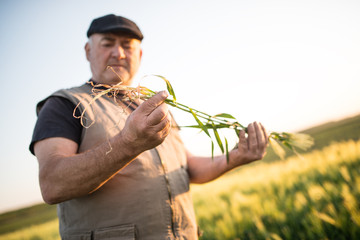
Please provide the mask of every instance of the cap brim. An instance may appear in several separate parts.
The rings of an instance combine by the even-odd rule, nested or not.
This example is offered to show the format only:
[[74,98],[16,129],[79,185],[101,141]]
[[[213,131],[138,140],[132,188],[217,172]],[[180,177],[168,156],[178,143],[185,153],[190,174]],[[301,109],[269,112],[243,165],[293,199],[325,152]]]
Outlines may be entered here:
[[137,33],[132,30],[127,28],[113,27],[109,27],[104,29],[100,32],[98,33],[110,33],[119,34],[124,33],[130,35],[130,36],[135,38],[139,40],[142,40],[143,38],[143,36],[138,33]]

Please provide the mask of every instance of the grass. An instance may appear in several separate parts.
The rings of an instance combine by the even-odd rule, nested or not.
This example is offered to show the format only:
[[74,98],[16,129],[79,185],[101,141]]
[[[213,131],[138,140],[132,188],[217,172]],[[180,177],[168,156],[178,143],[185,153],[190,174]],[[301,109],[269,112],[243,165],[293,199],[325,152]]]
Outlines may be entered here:
[[[356,199],[360,199],[360,141],[349,141],[340,143],[335,143],[321,150],[317,150],[303,156],[304,158],[291,157],[283,161],[258,164],[253,167],[236,171],[208,184],[191,186],[198,223],[203,233],[202,240],[218,239],[308,239],[356,239],[360,234],[360,205]],[[0,235],[0,239],[59,239],[58,232],[57,219],[46,223],[34,226],[5,235]]]
[[[303,155],[304,159],[293,157],[289,158],[284,161],[262,161],[231,173],[218,180],[205,185],[195,185],[191,187],[199,225],[204,233],[202,239],[357,239],[353,237],[359,235],[360,213],[360,207],[358,202],[360,189],[360,146],[358,141],[349,141],[345,143],[334,143],[329,147],[330,142],[343,141],[350,139],[359,140],[360,134],[360,115],[340,121],[326,124],[305,131],[313,136],[315,140],[315,150],[310,154]],[[56,218],[56,207],[43,204],[39,204],[31,207],[6,213],[0,215],[0,240],[23,239],[59,239],[58,228],[58,222]],[[328,146],[321,150],[321,146]]]
[[195,209],[200,227],[204,233],[202,239],[356,239],[360,234],[360,205],[356,199],[360,199],[360,142],[349,141],[342,143],[335,143],[321,151],[317,151],[304,155],[304,159],[300,160],[296,157],[289,158],[285,161],[259,164],[252,168],[247,168],[242,171],[238,171],[219,180],[203,186],[193,186]]
[[[360,140],[360,114],[352,117],[346,118],[338,121],[330,122],[323,124],[301,131],[301,133],[309,134],[314,140],[314,144],[308,151],[319,149],[329,145],[333,142],[338,142],[342,141],[355,140],[355,141]],[[280,160],[279,158],[273,151],[273,149],[269,148],[265,157],[262,161],[269,162]],[[287,149],[283,149],[286,151],[286,156],[290,156],[293,155],[293,152]],[[300,153],[303,153],[304,151],[299,150]]]
[[37,224],[31,226],[14,232],[1,235],[0,236],[0,240],[60,240],[60,238],[58,230],[58,220],[56,219],[40,224],[35,225]]
[[13,211],[5,213],[0,215],[0,235],[6,233],[14,231],[33,225],[41,224],[57,218],[56,205],[38,204],[33,206]]

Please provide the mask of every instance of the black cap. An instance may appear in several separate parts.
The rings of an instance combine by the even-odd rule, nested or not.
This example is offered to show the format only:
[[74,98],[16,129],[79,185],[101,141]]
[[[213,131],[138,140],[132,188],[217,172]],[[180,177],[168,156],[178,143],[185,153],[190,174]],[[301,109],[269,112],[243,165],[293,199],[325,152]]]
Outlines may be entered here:
[[129,34],[135,38],[141,40],[143,39],[143,35],[140,30],[138,26],[132,21],[126,18],[112,14],[110,14],[94,19],[92,22],[87,32],[87,36],[90,37],[92,34],[97,33],[125,33]]

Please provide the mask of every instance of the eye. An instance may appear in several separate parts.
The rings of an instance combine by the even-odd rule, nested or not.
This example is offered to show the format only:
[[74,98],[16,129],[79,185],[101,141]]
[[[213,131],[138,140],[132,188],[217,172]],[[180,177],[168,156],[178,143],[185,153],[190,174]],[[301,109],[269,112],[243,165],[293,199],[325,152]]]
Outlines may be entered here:
[[132,48],[132,44],[130,42],[126,42],[122,44],[122,47],[125,49],[131,49]]
[[111,44],[104,44],[101,46],[106,47],[111,47]]
[[103,41],[101,44],[101,46],[106,48],[111,47],[115,44],[114,43],[109,41]]
[[135,48],[136,47],[136,43],[137,42],[133,41],[133,39],[127,39],[121,42],[121,46],[125,49],[126,49],[130,50]]

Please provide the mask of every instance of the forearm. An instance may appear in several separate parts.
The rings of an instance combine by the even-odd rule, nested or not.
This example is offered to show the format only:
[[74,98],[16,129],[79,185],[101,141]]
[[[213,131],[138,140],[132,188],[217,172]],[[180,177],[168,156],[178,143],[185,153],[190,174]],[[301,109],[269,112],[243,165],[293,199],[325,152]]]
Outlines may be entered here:
[[[118,135],[106,142],[98,146],[83,153],[67,155],[68,154],[54,154],[45,161],[41,161],[41,155],[38,156],[40,164],[40,184],[43,195],[45,201],[52,204],[62,202],[74,198],[86,195],[96,190],[100,187],[135,158],[141,152],[133,149],[126,148],[127,145],[121,140],[121,135]],[[110,143],[112,150],[108,153]],[[61,141],[66,145],[68,142]],[[37,148],[41,147],[41,143]],[[48,141],[46,146],[49,146]]]
[[244,130],[240,131],[238,147],[229,152],[229,161],[227,162],[225,155],[219,156],[213,159],[210,157],[207,158],[194,156],[188,153],[187,155],[188,167],[191,183],[205,183],[215,179],[227,172],[237,167],[262,159],[265,155],[268,142],[268,137],[265,128],[260,124],[255,122],[248,125],[248,137],[246,137]]
[[[214,158],[210,157],[201,157],[195,156],[188,154],[188,170],[190,178],[191,183],[205,183],[214,180],[222,175],[227,172],[234,168],[233,164],[229,164],[231,161],[227,164],[226,155],[215,156]],[[229,153],[230,160],[234,156],[232,152]]]
[[[40,185],[44,200],[48,203],[56,203],[64,201],[91,193],[100,187],[141,153],[157,146],[163,142],[171,129],[171,118],[166,105],[164,101],[168,96],[166,92],[162,91],[143,103],[134,111],[128,117],[122,130],[112,138],[98,146],[90,149],[88,151],[78,154],[78,144],[66,138],[50,138],[37,142],[34,146],[34,150],[39,162],[39,173]],[[111,147],[111,151],[109,153],[109,143]]]

